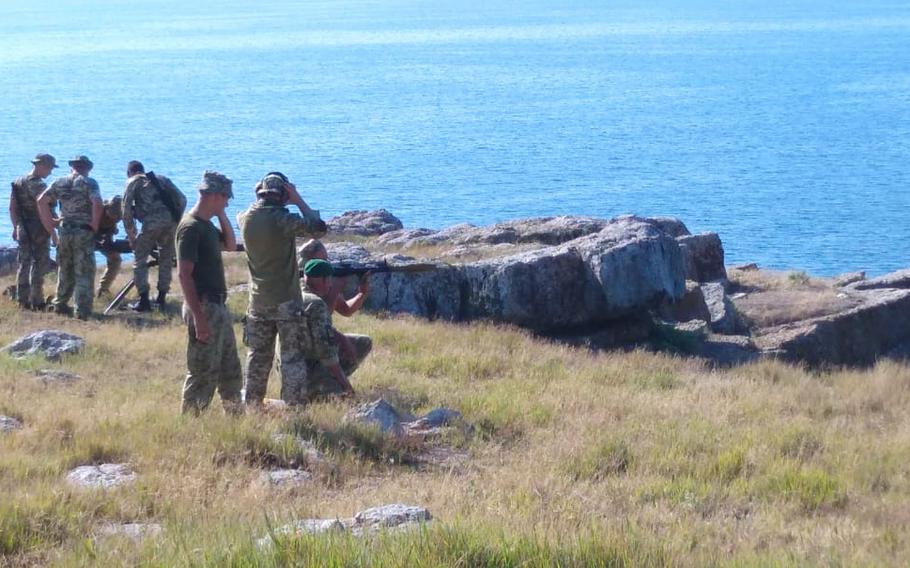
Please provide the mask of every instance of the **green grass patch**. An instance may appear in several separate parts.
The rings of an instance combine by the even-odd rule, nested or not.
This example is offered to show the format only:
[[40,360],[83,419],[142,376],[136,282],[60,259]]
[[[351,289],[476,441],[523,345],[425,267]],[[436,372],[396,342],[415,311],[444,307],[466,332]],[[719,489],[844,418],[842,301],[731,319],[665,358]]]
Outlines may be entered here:
[[623,440],[609,438],[597,442],[577,456],[569,460],[566,466],[566,473],[575,480],[587,480],[598,481],[613,476],[625,474],[633,465],[633,456],[629,445]]

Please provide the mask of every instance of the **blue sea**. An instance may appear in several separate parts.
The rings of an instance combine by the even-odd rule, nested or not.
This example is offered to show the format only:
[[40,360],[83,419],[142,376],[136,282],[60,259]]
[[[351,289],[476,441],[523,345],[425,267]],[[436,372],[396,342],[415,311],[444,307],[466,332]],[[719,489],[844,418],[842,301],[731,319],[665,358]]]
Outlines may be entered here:
[[[1,0],[0,19],[0,178],[11,180],[26,172],[34,153],[89,154],[104,196],[122,192],[127,161],[137,158],[190,193],[206,168],[220,170],[235,179],[234,213],[248,205],[255,181],[268,170],[282,170],[294,180],[309,203],[328,217],[350,209],[388,208],[410,227],[439,227],[462,222],[485,224],[522,216],[583,214],[607,217],[625,213],[678,215],[694,231],[717,230],[725,244],[729,264],[754,261],[766,267],[804,269],[819,276],[863,268],[874,275],[910,265],[910,2],[883,0],[658,0],[654,1],[340,0],[181,1],[169,0]],[[1,215],[0,242],[10,242],[10,220]]]

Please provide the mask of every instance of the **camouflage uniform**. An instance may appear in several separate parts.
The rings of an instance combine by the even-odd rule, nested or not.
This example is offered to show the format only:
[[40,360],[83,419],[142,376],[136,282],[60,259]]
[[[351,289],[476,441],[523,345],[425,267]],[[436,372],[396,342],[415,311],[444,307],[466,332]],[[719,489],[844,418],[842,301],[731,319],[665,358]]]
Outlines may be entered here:
[[46,190],[51,199],[59,202],[61,221],[58,231],[59,236],[57,249],[58,279],[54,306],[57,311],[65,311],[71,297],[75,295],[76,315],[84,319],[89,317],[92,313],[96,264],[94,257],[94,234],[91,227],[93,200],[101,201],[98,184],[93,178],[74,174],[58,179]]
[[14,183],[13,205],[17,208],[18,263],[16,296],[20,304],[25,305],[39,306],[44,304],[43,281],[50,265],[50,237],[40,220],[37,207],[37,198],[46,189],[46,185],[40,177],[29,174],[17,179]]
[[[143,224],[135,240],[134,279],[138,294],[149,294],[148,269],[147,263],[150,254],[157,246],[159,250],[158,291],[164,293],[168,292],[171,284],[174,254],[174,240],[176,224],[170,211],[161,199],[157,190],[144,172],[128,178],[123,200],[123,222],[128,235],[136,235],[136,219]],[[171,195],[178,210],[182,212],[186,205],[186,197],[166,176],[156,176],[163,190]]]
[[106,257],[106,267],[98,287],[98,295],[109,292],[111,287],[119,272],[122,262],[122,256],[115,246],[113,237],[118,231],[117,225],[122,218],[122,210],[120,198],[118,196],[105,202],[98,232],[95,238],[95,248]]
[[351,343],[355,352],[352,359],[349,354],[341,355],[338,346],[337,331],[333,326],[331,315],[324,300],[304,285],[302,298],[304,317],[302,327],[302,341],[306,356],[309,387],[306,397],[311,398],[343,393],[343,388],[329,371],[329,367],[338,363],[348,378],[360,365],[373,348],[370,336],[354,334],[343,334]]
[[291,213],[283,206],[273,201],[260,199],[238,217],[248,260],[250,279],[250,301],[243,337],[248,348],[245,381],[245,403],[260,404],[264,398],[275,352],[275,338],[277,333],[279,344],[279,370],[281,377],[281,399],[290,404],[298,404],[306,401],[298,395],[306,390],[306,364],[302,353],[299,323],[302,317],[300,289],[295,247],[296,237],[325,235],[325,226],[317,211],[309,211],[303,216]]

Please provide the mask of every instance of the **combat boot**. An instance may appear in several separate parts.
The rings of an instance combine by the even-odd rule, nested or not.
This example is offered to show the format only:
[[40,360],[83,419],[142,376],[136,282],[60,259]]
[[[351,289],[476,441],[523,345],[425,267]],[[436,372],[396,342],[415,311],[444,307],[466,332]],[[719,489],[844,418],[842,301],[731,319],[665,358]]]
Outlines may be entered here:
[[156,306],[159,311],[165,311],[166,307],[166,303],[167,291],[163,291],[159,290],[157,297],[155,301]]
[[140,297],[139,301],[134,303],[130,305],[130,310],[137,312],[149,312],[152,308],[149,300],[149,296],[147,292],[145,293],[140,293]]
[[53,312],[58,315],[71,316],[73,315],[73,310],[70,306],[63,304],[54,304],[53,308]]

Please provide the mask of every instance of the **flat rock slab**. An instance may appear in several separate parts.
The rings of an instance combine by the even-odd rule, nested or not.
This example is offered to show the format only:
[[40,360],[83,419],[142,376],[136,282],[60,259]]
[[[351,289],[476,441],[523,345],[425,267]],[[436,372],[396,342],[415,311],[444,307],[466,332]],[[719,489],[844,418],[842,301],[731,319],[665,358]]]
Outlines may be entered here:
[[2,349],[16,359],[39,354],[52,361],[58,360],[62,355],[81,353],[85,347],[85,341],[80,337],[58,330],[41,330],[27,335],[6,346]]
[[98,488],[105,489],[130,484],[136,480],[136,475],[129,464],[123,463],[119,464],[108,464],[80,466],[70,471],[67,475],[67,481],[75,486],[94,489]]
[[[276,529],[273,534],[292,537],[297,536],[323,534],[327,533],[350,534],[354,536],[367,536],[390,530],[397,531],[419,527],[432,520],[432,516],[426,508],[402,504],[392,504],[360,511],[353,518],[341,519],[310,519],[300,520]],[[267,547],[273,543],[272,536],[268,535],[256,541],[260,548]]]
[[352,413],[349,418],[363,423],[377,425],[382,432],[398,435],[438,433],[442,428],[463,420],[461,413],[453,409],[442,407],[435,409],[420,417],[416,418],[408,413],[400,411],[383,399],[379,399],[371,403],[361,406]]
[[159,536],[163,532],[163,528],[160,524],[154,523],[129,523],[119,524],[111,523],[99,526],[95,532],[96,537],[108,538],[113,537],[124,537],[139,542],[146,538]]
[[15,418],[4,415],[0,415],[0,433],[12,432],[23,428],[23,425],[21,421]]
[[35,371],[35,375],[38,380],[47,384],[54,383],[66,383],[75,382],[82,379],[80,376],[70,372],[59,370],[45,369]]
[[313,477],[311,473],[305,470],[293,469],[277,469],[268,471],[262,473],[261,478],[262,482],[273,486],[282,487],[294,487],[304,485],[312,481]]

